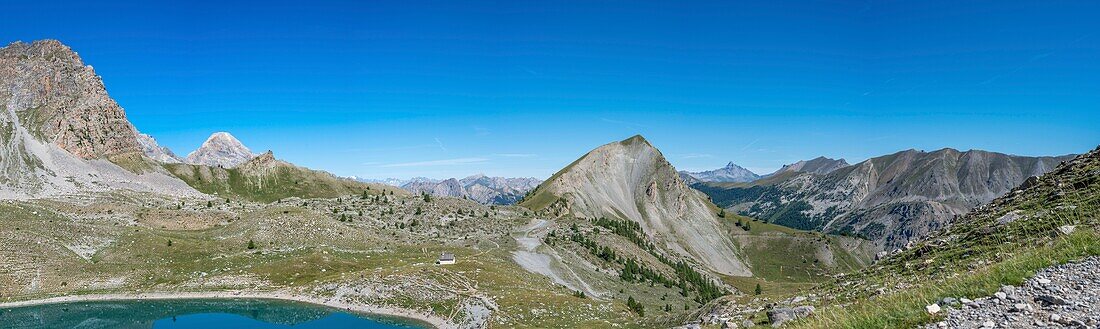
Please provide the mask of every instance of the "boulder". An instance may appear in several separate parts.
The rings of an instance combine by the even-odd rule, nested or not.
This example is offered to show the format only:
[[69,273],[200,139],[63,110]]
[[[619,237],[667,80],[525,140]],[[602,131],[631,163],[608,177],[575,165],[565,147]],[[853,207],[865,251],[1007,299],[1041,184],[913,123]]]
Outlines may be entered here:
[[773,327],[779,327],[784,323],[790,321],[809,316],[815,311],[814,306],[799,306],[792,308],[774,308],[768,311],[767,315]]
[[926,306],[926,309],[927,313],[932,314],[936,314],[940,312],[941,311],[941,307],[937,304],[931,304]]

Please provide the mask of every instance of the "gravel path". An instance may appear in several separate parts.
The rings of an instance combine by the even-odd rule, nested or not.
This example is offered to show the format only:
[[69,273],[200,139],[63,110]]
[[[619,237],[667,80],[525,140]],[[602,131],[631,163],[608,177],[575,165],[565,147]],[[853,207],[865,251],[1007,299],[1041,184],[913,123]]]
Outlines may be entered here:
[[973,300],[945,298],[938,306],[943,306],[948,315],[941,321],[925,327],[930,328],[1100,328],[1100,257],[1091,257],[1081,261],[1052,267],[1041,271],[1019,287],[1005,286],[993,296]]

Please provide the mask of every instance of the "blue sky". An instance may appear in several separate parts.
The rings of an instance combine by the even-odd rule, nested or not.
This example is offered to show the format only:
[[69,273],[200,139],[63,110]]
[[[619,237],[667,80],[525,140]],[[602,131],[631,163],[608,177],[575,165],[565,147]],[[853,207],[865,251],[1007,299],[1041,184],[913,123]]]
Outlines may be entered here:
[[642,133],[680,169],[712,169],[731,161],[763,174],[788,163],[821,155],[856,161],[905,149],[980,149],[1024,155],[1048,155],[1085,152],[1100,142],[1100,1],[909,1],[761,2],[527,1],[359,1],[261,2],[153,1],[113,2],[25,1],[5,4],[0,13],[0,42],[54,38],[71,46],[102,75],[111,95],[125,108],[132,123],[181,155],[194,150],[212,131],[230,131],[257,152],[274,149],[276,156],[304,166],[364,177],[458,177],[475,174],[546,177],[594,147]]

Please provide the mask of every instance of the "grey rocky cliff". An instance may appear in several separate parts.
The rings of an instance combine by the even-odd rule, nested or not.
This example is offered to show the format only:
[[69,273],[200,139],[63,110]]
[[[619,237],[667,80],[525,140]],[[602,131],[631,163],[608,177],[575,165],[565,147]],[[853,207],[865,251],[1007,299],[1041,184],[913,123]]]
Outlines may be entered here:
[[197,196],[201,194],[150,161],[142,152],[136,131],[127,119],[121,107],[107,95],[100,77],[69,48],[54,40],[44,40],[29,44],[17,42],[0,49],[0,199],[21,199],[122,189],[163,194]]
[[90,65],[85,65],[75,51],[55,40],[43,40],[30,43],[16,42],[0,49],[0,99],[7,110],[14,113],[28,131],[38,139],[54,144],[72,154],[85,159],[104,158],[114,155],[140,151],[134,128],[127,119],[123,109],[108,95],[102,80]]

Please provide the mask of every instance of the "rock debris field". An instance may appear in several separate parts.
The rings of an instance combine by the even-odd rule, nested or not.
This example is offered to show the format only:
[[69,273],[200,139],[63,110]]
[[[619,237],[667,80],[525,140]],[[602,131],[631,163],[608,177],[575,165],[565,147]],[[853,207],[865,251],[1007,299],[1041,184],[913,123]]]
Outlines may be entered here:
[[926,328],[1100,328],[1100,257],[1092,257],[1084,260],[1051,267],[1041,271],[1019,287],[1004,286],[992,296],[981,298],[975,300],[946,298],[937,305],[929,305],[929,312],[944,312],[932,310],[942,307],[946,312],[946,317],[941,321],[927,326]]

